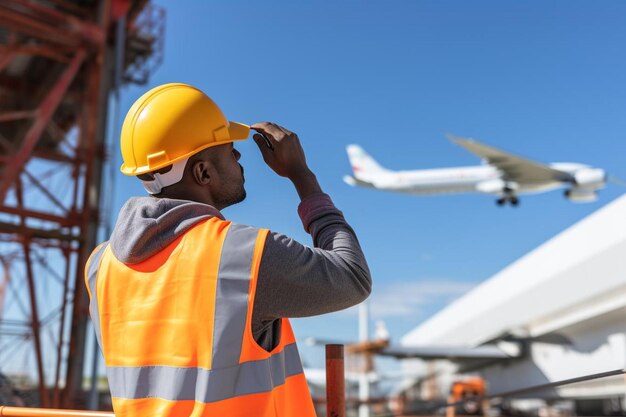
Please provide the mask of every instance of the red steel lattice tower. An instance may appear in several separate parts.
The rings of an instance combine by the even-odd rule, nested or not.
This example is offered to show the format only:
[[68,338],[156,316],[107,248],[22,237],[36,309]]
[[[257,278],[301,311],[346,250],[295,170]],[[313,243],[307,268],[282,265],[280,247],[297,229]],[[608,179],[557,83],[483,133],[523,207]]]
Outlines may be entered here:
[[103,167],[106,162],[106,141],[107,111],[111,94],[127,82],[143,83],[162,59],[164,11],[145,0],[2,0],[0,4],[0,308],[0,371],[23,372],[25,376],[35,375],[36,401],[41,407],[84,407],[84,396],[82,388],[88,317],[87,298],[83,280],[84,265],[97,240],[102,220],[101,207],[113,190],[103,190]]

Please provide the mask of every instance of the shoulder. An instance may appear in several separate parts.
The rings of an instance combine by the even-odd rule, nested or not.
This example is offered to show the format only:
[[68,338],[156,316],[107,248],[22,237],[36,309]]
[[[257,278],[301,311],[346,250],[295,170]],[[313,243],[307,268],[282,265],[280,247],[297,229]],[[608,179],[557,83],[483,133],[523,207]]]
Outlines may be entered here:
[[233,222],[229,222],[228,227],[225,239],[226,239],[225,244],[234,246],[249,245],[257,246],[265,243],[269,230],[239,223]]
[[87,260],[87,265],[91,265],[92,263],[97,264],[98,264],[104,252],[108,247],[109,245],[109,241],[105,241],[98,245],[92,252]]

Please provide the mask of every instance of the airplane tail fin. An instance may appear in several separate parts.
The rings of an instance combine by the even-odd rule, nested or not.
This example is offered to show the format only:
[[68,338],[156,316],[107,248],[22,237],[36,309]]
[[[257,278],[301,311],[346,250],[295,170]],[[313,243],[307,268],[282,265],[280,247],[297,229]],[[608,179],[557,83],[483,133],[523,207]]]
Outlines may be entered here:
[[389,171],[380,165],[362,148],[358,145],[352,144],[347,146],[346,150],[355,176],[357,178],[366,178],[374,174],[381,174],[386,173]]

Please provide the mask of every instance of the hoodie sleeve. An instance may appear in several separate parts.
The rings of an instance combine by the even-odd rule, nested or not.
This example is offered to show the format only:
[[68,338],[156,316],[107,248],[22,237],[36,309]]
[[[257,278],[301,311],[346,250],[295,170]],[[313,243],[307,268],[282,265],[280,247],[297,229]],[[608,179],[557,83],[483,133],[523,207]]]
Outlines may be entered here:
[[304,199],[299,206],[298,211],[306,231],[312,235],[314,247],[306,246],[282,234],[269,232],[260,266],[254,306],[253,322],[256,329],[266,328],[274,320],[284,317],[307,317],[341,310],[359,303],[368,297],[371,291],[371,277],[366,261],[354,231],[347,223],[341,211],[336,208],[327,194],[315,194]]

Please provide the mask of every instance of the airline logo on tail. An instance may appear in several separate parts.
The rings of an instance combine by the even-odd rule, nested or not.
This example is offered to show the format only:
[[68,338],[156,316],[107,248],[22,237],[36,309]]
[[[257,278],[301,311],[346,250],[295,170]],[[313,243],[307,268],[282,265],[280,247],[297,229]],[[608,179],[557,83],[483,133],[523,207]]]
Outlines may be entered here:
[[378,174],[385,173],[388,171],[379,165],[363,148],[355,144],[347,145],[347,153],[355,176],[359,178],[366,178],[370,176],[369,174]]
[[355,144],[351,144],[346,147],[347,152],[354,176],[344,176],[344,182],[353,186],[357,185],[367,187],[375,187],[374,182],[382,176],[388,173],[389,171],[381,166],[361,147]]

